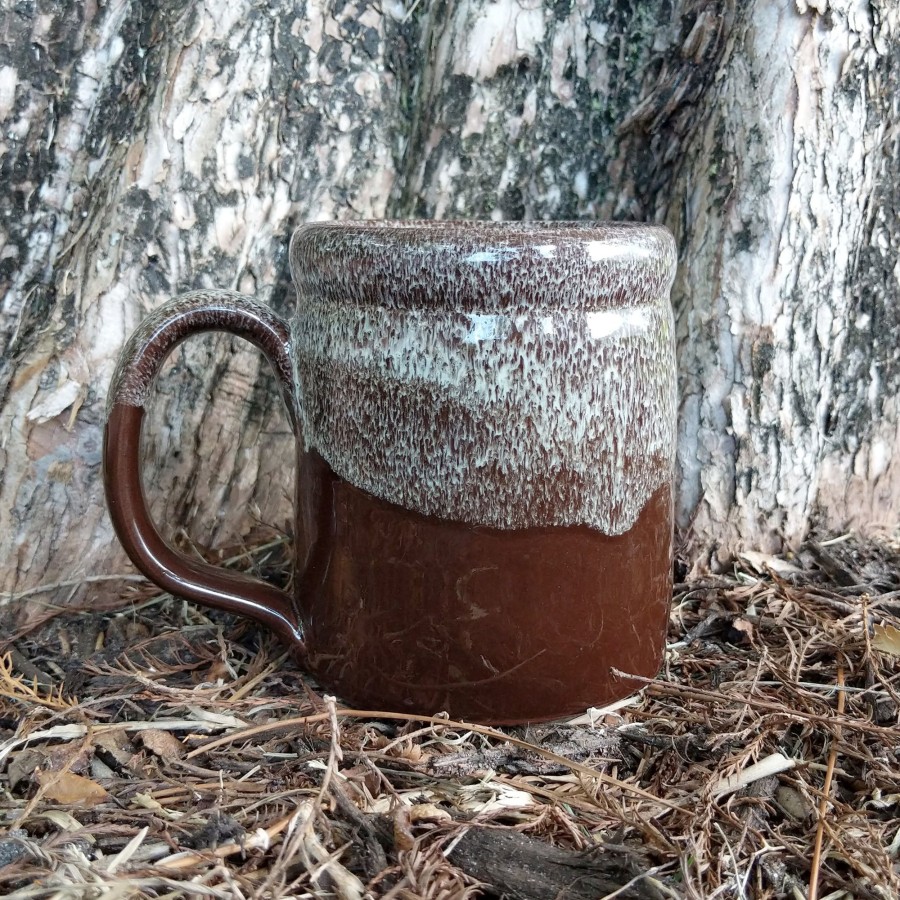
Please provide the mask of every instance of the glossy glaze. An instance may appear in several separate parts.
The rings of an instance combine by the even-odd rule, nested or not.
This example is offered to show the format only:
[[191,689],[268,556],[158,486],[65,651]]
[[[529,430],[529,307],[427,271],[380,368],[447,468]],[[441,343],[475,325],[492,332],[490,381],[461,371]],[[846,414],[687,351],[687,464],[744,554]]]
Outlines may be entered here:
[[[293,238],[290,259],[299,297],[290,324],[251,299],[225,292],[188,295],[155,312],[128,344],[113,384],[104,458],[108,497],[116,530],[136,565],[167,590],[254,618],[279,632],[325,685],[355,704],[508,723],[553,718],[617,699],[636,687],[612,670],[648,677],[660,663],[671,587],[671,483],[674,454],[674,353],[668,292],[674,272],[674,242],[664,229],[623,225],[448,223],[348,223],[305,226]],[[189,334],[212,329],[237,332],[262,348],[275,368],[298,436],[295,596],[185,559],[163,543],[147,515],[140,487],[139,430],[149,385],[170,349]]]
[[653,678],[661,663],[671,592],[671,492],[668,483],[654,493],[627,534],[610,537],[584,526],[503,530],[449,522],[411,512],[381,500],[339,479],[316,453],[306,453],[299,460],[297,565],[305,573],[297,593],[308,647],[307,666],[335,691],[369,708],[432,713],[440,711],[497,724],[544,720],[582,712],[634,692],[641,684],[613,674],[613,670]]
[[298,289],[295,348],[305,439],[348,482],[398,506],[458,522],[504,528],[588,525],[607,535],[625,533],[658,487],[670,479],[675,440],[675,385],[672,314],[668,294],[674,270],[674,243],[666,230],[647,226],[525,223],[430,223],[426,225],[348,223],[307,226],[296,231],[291,248],[292,269]]
[[291,596],[272,586],[232,571],[208,565],[181,555],[168,546],[159,534],[148,515],[140,478],[139,450],[144,408],[115,404],[110,411],[105,435],[104,452],[108,462],[104,470],[110,515],[119,538],[129,556],[151,580],[166,591],[199,603],[256,619],[289,643],[301,641],[301,632]]
[[[103,451],[103,471],[108,510],[119,540],[137,568],[162,589],[202,604],[250,617],[276,632],[286,643],[301,645],[301,631],[292,597],[279,589],[249,577],[185,557],[165,543],[150,518],[144,496],[141,475],[141,433],[150,387],[168,353],[190,335],[221,329],[250,340],[264,353],[277,375],[290,419],[296,423],[289,327],[266,306],[244,296],[223,290],[190,293],[171,301],[146,318],[122,351],[110,388]],[[285,471],[286,481],[293,473]]]

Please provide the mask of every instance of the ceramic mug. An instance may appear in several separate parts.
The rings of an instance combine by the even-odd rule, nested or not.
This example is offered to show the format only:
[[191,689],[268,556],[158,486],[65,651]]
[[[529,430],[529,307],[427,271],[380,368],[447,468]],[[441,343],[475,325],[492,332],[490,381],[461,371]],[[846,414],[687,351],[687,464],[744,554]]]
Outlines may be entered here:
[[[672,491],[676,409],[673,322],[669,293],[675,270],[674,240],[662,227],[608,223],[379,222],[310,223],[294,233],[289,256],[298,297],[289,320],[251,298],[232,292],[201,291],[177,298],[152,313],[126,345],[111,386],[104,449],[106,495],[115,530],[136,567],[166,591],[215,608],[245,615],[276,631],[323,686],[360,707],[511,723],[552,719],[615,701],[640,686],[628,674],[652,678],[661,663],[672,587]],[[162,540],[148,514],[141,486],[141,423],[153,380],[167,354],[186,336],[221,330],[244,337],[263,351],[277,375],[296,438],[296,467],[284,463],[285,484],[296,478],[294,590],[290,592],[183,556]]]

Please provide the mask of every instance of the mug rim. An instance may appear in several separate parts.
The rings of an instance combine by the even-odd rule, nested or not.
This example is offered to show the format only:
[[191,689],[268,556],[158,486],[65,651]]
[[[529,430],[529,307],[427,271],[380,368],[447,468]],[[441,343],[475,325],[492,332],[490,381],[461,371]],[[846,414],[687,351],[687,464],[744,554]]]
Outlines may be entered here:
[[[294,230],[288,254],[294,282],[300,294],[324,301],[405,306],[424,300],[426,306],[509,306],[536,278],[554,285],[548,294],[556,305],[605,306],[657,301],[668,294],[676,273],[675,239],[665,226],[633,222],[568,220],[489,221],[481,220],[359,219],[305,223]],[[405,301],[400,299],[400,288],[407,292]]]
[[659,224],[629,220],[550,220],[542,219],[520,220],[464,219],[395,219],[363,218],[338,220],[313,220],[301,223],[294,232],[309,229],[326,229],[382,232],[393,229],[410,233],[418,231],[455,233],[500,232],[530,234],[544,232],[575,237],[590,232],[634,232],[644,230],[669,234],[668,228]]
[[[305,222],[295,228],[291,240],[292,249],[318,233],[346,234],[349,238],[370,236],[382,239],[392,239],[400,245],[426,243],[438,240],[443,244],[454,241],[479,240],[501,241],[514,246],[530,246],[546,240],[581,242],[587,241],[603,242],[620,248],[623,257],[633,257],[636,244],[642,239],[657,242],[662,253],[670,248],[674,252],[674,239],[668,228],[659,224],[613,220],[464,220],[456,219],[438,220],[416,219],[349,219]],[[613,258],[614,254],[608,253],[603,258]]]

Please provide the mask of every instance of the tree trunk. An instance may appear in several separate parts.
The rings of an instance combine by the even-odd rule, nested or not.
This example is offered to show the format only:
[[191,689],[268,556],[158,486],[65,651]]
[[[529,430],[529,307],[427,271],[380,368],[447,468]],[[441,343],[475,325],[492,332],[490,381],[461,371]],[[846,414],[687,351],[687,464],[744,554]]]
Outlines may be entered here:
[[[900,494],[900,363],[892,345],[900,311],[900,187],[892,163],[900,154],[900,15],[893,0],[739,4],[731,0],[579,0],[452,0],[403,4],[228,0],[83,3],[38,0],[0,12],[0,164],[5,187],[0,210],[0,600],[43,585],[129,571],[104,513],[99,462],[105,393],[119,348],[144,315],[174,293],[203,286],[241,289],[286,310],[292,302],[285,250],[291,229],[303,220],[358,217],[627,218],[665,222],[678,237],[681,265],[673,296],[678,320],[681,402],[677,514],[689,562],[716,565],[742,546],[769,549],[798,543],[812,524],[829,529],[895,524]],[[271,376],[248,346],[211,336],[180,348],[159,385],[147,426],[147,485],[156,519],[208,546],[232,542],[259,520],[283,527],[290,517],[290,486],[277,476],[292,459],[291,441]],[[22,598],[17,614],[68,601],[68,588]]]

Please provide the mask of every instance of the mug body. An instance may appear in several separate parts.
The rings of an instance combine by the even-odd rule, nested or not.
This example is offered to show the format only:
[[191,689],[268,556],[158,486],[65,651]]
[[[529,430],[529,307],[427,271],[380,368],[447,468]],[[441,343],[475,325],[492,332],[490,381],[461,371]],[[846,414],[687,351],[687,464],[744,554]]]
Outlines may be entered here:
[[294,234],[290,258],[298,297],[291,328],[300,425],[296,519],[296,601],[304,632],[306,664],[330,691],[366,708],[431,712],[498,723],[546,720],[572,714],[624,697],[659,670],[671,597],[672,481],[675,446],[675,372],[673,326],[669,292],[675,269],[674,242],[665,228],[617,224],[353,222],[305,225]]

